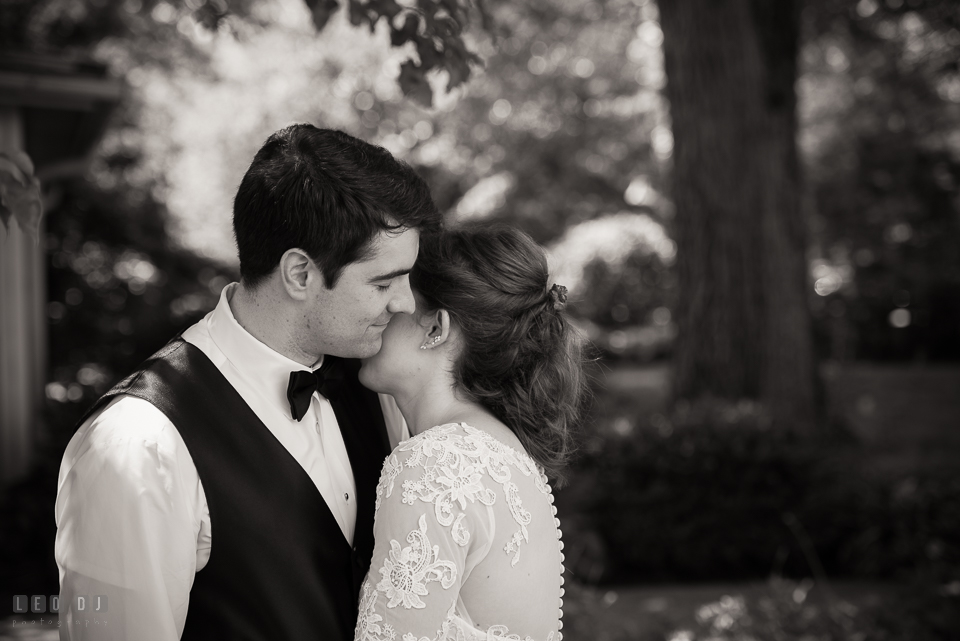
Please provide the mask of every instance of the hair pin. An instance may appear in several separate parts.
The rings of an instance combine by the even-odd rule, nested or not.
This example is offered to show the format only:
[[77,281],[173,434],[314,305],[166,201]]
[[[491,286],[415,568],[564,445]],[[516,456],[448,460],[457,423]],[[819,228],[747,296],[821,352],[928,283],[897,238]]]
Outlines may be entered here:
[[558,284],[553,284],[549,291],[549,295],[552,302],[554,310],[559,311],[564,309],[567,299],[567,293],[568,291],[566,287]]

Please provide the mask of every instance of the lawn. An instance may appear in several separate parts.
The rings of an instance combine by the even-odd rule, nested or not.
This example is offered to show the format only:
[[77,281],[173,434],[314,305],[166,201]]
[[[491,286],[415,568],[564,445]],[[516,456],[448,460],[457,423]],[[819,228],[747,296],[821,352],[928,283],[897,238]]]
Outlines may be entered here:
[[[865,626],[868,619],[896,594],[896,586],[878,583],[845,582],[817,585],[810,581],[771,580],[767,582],[685,585],[627,586],[602,589],[574,587],[574,604],[565,608],[564,641],[670,641],[799,639],[857,639],[857,626]],[[845,627],[851,634],[842,634]]]

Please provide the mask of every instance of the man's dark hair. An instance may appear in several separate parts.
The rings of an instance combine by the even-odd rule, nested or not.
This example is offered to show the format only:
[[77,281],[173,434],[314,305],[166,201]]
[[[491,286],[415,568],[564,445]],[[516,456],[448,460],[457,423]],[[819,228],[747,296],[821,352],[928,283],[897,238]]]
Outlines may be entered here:
[[409,165],[396,159],[386,150],[336,130],[323,129],[307,124],[296,124],[281,130],[270,136],[258,152],[240,184],[234,203],[233,225],[239,254],[241,277],[247,286],[256,287],[277,267],[284,252],[292,248],[303,249],[321,269],[327,287],[332,288],[348,264],[364,259],[370,251],[372,238],[380,232],[416,228],[426,233],[439,230],[441,218],[426,184]]

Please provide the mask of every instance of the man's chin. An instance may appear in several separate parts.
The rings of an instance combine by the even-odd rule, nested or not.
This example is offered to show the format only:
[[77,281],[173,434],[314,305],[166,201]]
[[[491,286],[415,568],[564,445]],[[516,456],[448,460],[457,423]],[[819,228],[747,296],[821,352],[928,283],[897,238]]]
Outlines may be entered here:
[[352,343],[344,342],[337,345],[329,346],[326,353],[338,357],[350,359],[367,359],[373,357],[381,350],[382,344],[382,333],[378,332],[373,335],[367,334],[360,340]]
[[363,343],[358,349],[358,351],[354,358],[363,359],[368,359],[378,354],[382,346],[382,339],[379,334],[375,339],[371,339]]

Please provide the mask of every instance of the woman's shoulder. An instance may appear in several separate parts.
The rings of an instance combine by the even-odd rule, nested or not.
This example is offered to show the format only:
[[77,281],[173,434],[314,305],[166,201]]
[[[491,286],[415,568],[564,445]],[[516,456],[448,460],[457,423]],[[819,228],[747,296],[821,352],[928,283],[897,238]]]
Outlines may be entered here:
[[430,428],[416,434],[400,442],[394,450],[394,453],[398,453],[416,451],[425,447],[429,447],[433,444],[445,443],[451,446],[462,443],[466,434],[463,423],[445,423]]
[[488,431],[461,422],[437,425],[399,443],[393,452],[404,458],[413,459],[412,465],[419,463],[421,459],[432,458],[445,459],[454,456],[477,461],[486,464],[491,461],[501,461],[527,472],[540,472],[540,466],[520,447],[508,444]]
[[486,431],[462,422],[437,425],[399,443],[388,458],[384,466],[384,476],[388,482],[402,474],[406,477],[419,477],[425,473],[431,477],[439,474],[451,478],[465,475],[478,482],[482,477],[488,477],[501,485],[510,480],[528,477],[540,492],[548,493],[547,478],[542,469],[523,449],[509,445]]

